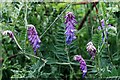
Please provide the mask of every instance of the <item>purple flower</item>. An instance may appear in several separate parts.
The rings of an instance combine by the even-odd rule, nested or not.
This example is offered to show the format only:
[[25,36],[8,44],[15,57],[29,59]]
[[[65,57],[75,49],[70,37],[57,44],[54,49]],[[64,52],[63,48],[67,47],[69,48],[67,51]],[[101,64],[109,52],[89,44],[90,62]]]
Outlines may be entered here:
[[83,73],[82,77],[84,78],[87,72],[87,68],[85,60],[83,59],[81,55],[75,55],[74,58],[74,60],[79,62],[80,64],[80,68]]
[[93,60],[96,54],[96,49],[92,42],[89,42],[87,45],[87,50],[92,57]]
[[34,25],[28,25],[28,38],[34,50],[34,52],[35,54],[37,50],[40,46],[41,41],[37,33],[36,29]]
[[101,21],[101,26],[98,26],[98,30],[101,30],[105,28],[105,23],[103,18]]
[[112,27],[112,25],[110,24],[108,24],[108,27]]
[[[108,24],[108,27],[106,29],[104,29],[105,28],[105,22],[104,19],[101,20],[101,26],[98,26],[98,30],[103,30],[103,32],[102,32],[102,41],[104,40],[104,36],[106,35],[106,39],[108,39],[108,28],[111,27],[111,24]],[[101,26],[103,26],[101,27]],[[105,34],[104,34],[105,33]]]
[[105,24],[104,19],[103,20],[102,18],[101,23],[102,28],[104,28]]
[[65,19],[66,29],[65,33],[66,35],[66,42],[68,45],[72,43],[71,42],[75,39],[76,39],[75,33],[74,32],[76,31],[75,26],[76,22],[77,23],[75,19],[75,17],[72,12],[68,12],[65,17],[66,21]]
[[14,35],[12,31],[8,30],[5,31],[4,32],[3,30],[2,35],[9,35],[10,38],[14,39]]
[[101,30],[101,26],[98,26],[98,30]]

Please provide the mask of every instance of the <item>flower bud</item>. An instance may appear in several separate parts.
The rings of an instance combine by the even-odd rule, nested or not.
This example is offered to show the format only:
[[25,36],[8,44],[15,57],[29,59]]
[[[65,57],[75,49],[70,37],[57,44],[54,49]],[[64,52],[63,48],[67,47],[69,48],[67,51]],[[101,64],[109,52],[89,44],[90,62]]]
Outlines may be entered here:
[[96,49],[92,42],[89,42],[87,45],[87,50],[92,57],[93,60],[94,58],[96,53]]
[[14,37],[14,35],[12,31],[8,30],[5,31],[4,32],[3,30],[2,35],[9,35],[9,37],[13,39]]

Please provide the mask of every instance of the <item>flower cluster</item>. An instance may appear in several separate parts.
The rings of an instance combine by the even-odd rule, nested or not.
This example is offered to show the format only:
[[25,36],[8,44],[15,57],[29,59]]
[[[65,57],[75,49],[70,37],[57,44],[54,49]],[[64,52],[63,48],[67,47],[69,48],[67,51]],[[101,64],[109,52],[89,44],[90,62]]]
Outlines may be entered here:
[[65,33],[66,35],[66,42],[67,44],[71,44],[71,42],[75,39],[76,39],[75,33],[74,33],[76,30],[74,27],[77,22],[76,23],[75,17],[72,12],[67,12],[66,16],[65,17],[66,21],[65,19],[66,29]]
[[80,64],[80,68],[83,73],[82,77],[84,78],[87,72],[87,68],[85,60],[83,59],[81,55],[75,55],[74,58],[74,60],[79,62]]
[[41,41],[37,33],[36,29],[34,25],[28,25],[28,38],[34,50],[34,52],[35,54],[37,50],[40,46]]
[[92,42],[89,42],[87,45],[87,50],[92,57],[93,60],[96,54],[96,49]]
[[106,34],[106,40],[108,37],[108,30],[110,27],[114,27],[109,24],[107,26],[109,27],[105,28],[105,22],[103,18],[101,21],[101,26],[98,26],[98,30],[101,30],[99,31],[103,30],[102,35],[102,41],[103,41]]
[[5,31],[4,32],[3,30],[2,35],[9,35],[10,38],[14,39],[14,35],[12,31],[8,30]]

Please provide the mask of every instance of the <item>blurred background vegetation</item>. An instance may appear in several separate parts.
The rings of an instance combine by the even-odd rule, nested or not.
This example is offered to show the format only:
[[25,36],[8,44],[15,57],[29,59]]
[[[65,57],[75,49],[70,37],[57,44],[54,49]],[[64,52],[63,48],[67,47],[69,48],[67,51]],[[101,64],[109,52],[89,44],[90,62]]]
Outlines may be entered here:
[[[81,79],[82,73],[79,67],[79,63],[73,60],[73,56],[76,55],[82,55],[82,56],[85,60],[87,64],[88,71],[86,77],[84,78],[108,78],[106,77],[116,78],[120,76],[120,21],[120,4],[118,1],[117,3],[109,2],[103,3],[105,2],[99,2],[93,9],[93,11],[91,8],[93,4],[91,3],[86,4],[76,3],[58,3],[56,2],[52,3],[40,2],[42,3],[36,2],[23,3],[21,2],[3,2],[5,3],[0,3],[0,30],[12,30],[18,42],[22,48],[24,50],[20,50],[14,41],[9,38],[8,36],[4,36],[0,35],[0,55],[1,55],[0,59],[2,63],[1,68],[2,73],[1,75],[1,79],[6,80],[12,78],[35,78],[46,79],[50,78],[57,79]],[[64,17],[67,11],[73,12],[77,21],[78,22],[76,26],[75,26],[77,30],[76,33],[77,39],[73,41],[71,45],[67,45],[65,42],[65,26],[64,21],[65,21]],[[38,56],[35,56],[32,48],[28,40],[27,35],[27,24],[31,24],[35,25],[37,31],[39,36],[40,36],[42,42],[38,51]],[[103,33],[98,30],[98,26],[101,25],[100,21],[103,19],[105,20],[105,25],[110,24],[116,28],[114,29],[110,29],[109,31],[108,38],[104,44],[103,45],[101,37],[102,39],[101,33]],[[92,41],[97,49],[97,53],[94,61],[91,59],[89,54],[86,49],[86,44],[90,41]],[[86,14],[90,9],[90,12],[81,29],[78,30],[80,24],[83,19],[86,15]]]

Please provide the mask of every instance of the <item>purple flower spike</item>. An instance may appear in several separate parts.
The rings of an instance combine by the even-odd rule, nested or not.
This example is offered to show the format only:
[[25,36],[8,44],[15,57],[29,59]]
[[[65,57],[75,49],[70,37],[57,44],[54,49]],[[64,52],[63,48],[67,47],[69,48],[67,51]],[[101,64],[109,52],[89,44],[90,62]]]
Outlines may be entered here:
[[83,73],[82,77],[84,78],[87,72],[87,68],[85,60],[83,59],[81,55],[75,55],[74,58],[74,60],[79,62],[80,64],[80,68]]
[[4,32],[3,30],[2,35],[9,35],[10,38],[14,39],[14,35],[12,31],[8,30],[5,31]]
[[74,27],[77,22],[76,23],[75,17],[72,12],[68,12],[65,17],[66,21],[65,19],[66,29],[65,33],[66,35],[66,42],[68,45],[72,43],[71,42],[75,39],[76,39],[75,33],[74,33],[76,30]]
[[96,49],[92,42],[89,42],[87,45],[87,50],[92,57],[93,60],[96,54]]
[[33,25],[27,25],[28,27],[28,38],[34,50],[34,52],[35,54],[37,50],[40,46],[41,41],[36,30],[35,26]]

